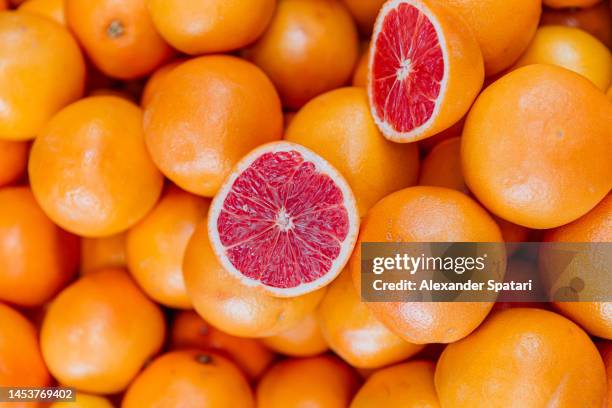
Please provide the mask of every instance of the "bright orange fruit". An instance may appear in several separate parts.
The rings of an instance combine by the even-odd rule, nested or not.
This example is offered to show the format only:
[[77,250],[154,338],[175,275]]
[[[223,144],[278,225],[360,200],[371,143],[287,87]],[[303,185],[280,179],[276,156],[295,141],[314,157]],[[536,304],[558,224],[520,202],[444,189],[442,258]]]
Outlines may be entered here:
[[328,350],[328,345],[323,336],[321,330],[316,314],[312,313],[290,328],[276,335],[261,339],[262,343],[270,349],[282,354],[295,357],[308,357],[320,354]]
[[461,147],[461,137],[454,137],[442,141],[433,148],[425,158],[422,163],[418,185],[435,186],[450,188],[468,194],[470,193],[465,183],[462,172],[460,151]]
[[171,71],[182,63],[188,60],[184,58],[177,58],[155,70],[152,75],[148,78],[143,90],[140,102],[140,105],[144,108],[150,103],[160,86]]
[[63,26],[66,26],[65,7],[65,0],[27,0],[18,7],[18,10],[40,15],[50,19],[58,23]]
[[81,274],[86,274],[98,269],[110,267],[126,267],[126,254],[125,248],[126,232],[121,233],[101,238],[81,238],[81,249],[80,268]]
[[611,10],[607,2],[602,2],[595,6],[584,9],[576,9],[578,8],[556,10],[552,9],[547,9],[543,10],[540,25],[559,25],[579,28],[589,33],[597,38],[609,48],[612,48],[612,19]]
[[49,408],[114,408],[113,404],[105,397],[92,394],[88,394],[77,391],[75,394],[75,401],[71,402],[55,402],[50,405]]
[[353,16],[357,23],[360,30],[363,34],[369,35],[371,32],[376,18],[382,6],[385,2],[385,0],[342,0]]
[[28,144],[25,142],[20,142],[0,140],[0,187],[16,181],[24,174],[27,163],[29,148]]

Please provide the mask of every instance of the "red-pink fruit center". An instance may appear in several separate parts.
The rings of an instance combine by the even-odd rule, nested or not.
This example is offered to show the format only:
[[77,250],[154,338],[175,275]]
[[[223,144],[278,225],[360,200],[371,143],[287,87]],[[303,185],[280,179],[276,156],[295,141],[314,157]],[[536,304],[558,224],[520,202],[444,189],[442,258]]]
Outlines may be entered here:
[[232,265],[246,277],[259,281],[268,286],[279,288],[292,288],[315,280],[325,275],[330,269],[334,260],[338,257],[349,230],[349,221],[342,191],[328,175],[318,172],[313,163],[308,161],[296,150],[263,154],[237,177],[224,201],[217,223],[220,240]]
[[389,11],[382,22],[380,32],[375,39],[375,43],[372,70],[372,94],[377,116],[398,132],[408,132],[422,125],[431,118],[439,95],[444,72],[443,54],[435,28],[427,16],[412,5],[402,3],[396,8]]

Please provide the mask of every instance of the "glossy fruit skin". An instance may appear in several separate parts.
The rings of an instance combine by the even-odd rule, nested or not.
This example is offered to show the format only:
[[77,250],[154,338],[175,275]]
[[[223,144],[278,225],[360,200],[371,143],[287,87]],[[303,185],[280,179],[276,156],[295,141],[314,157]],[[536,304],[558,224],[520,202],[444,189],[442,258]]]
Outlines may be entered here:
[[269,337],[289,329],[315,310],[324,294],[325,288],[301,296],[290,298],[272,297],[258,288],[247,287],[223,269],[214,253],[209,240],[207,222],[203,221],[196,229],[187,247],[183,263],[185,284],[194,308],[207,322],[225,332],[239,337]]
[[560,407],[603,407],[606,391],[606,379],[604,366],[601,357],[589,337],[576,325],[558,314],[538,309],[514,308],[493,314],[484,324],[468,337],[447,347],[440,357],[435,374],[435,384],[442,406],[505,407],[510,400],[518,406],[532,407],[550,405]]
[[[363,222],[359,239],[349,265],[355,287],[360,290],[361,253],[360,248],[361,242],[502,242],[502,237],[499,228],[489,214],[472,199],[460,192],[440,187],[418,186],[398,191],[386,197],[377,203],[366,216]],[[371,302],[366,304],[380,321],[406,341],[416,344],[439,343],[451,343],[468,335],[483,321],[493,306],[491,302],[462,302],[458,303],[444,302]]]
[[546,26],[538,29],[530,45],[516,63],[514,68],[537,63],[556,65],[560,66],[580,74],[592,81],[595,85],[603,91],[607,91],[612,81],[612,55],[609,49],[595,37],[580,29],[568,27],[552,26]]
[[147,295],[157,302],[169,307],[183,309],[191,308],[191,303],[187,295],[183,278],[182,266],[185,249],[197,225],[206,215],[210,203],[206,199],[190,194],[172,186],[166,192],[150,213],[142,220],[128,231],[126,241],[126,250],[128,269],[139,285]]
[[160,87],[161,84],[172,70],[188,59],[181,58],[177,58],[160,67],[152,73],[152,75],[148,78],[142,93],[140,104],[143,109],[148,105],[153,98],[154,95]]
[[304,105],[307,101],[324,92],[340,87],[348,81],[358,58],[359,48],[357,30],[347,9],[338,1],[316,0],[280,0],[275,14],[266,32],[252,45],[245,49],[244,56],[260,67],[271,79],[278,90],[285,108],[296,109]]
[[[33,324],[15,310],[0,302],[0,361],[2,361],[2,370],[0,370],[0,382],[3,386],[26,387],[39,387],[50,386],[51,378],[40,353],[38,338],[38,334]],[[38,404],[30,403],[0,402],[0,408],[36,408]]]
[[85,64],[77,43],[66,29],[44,17],[29,13],[7,11],[0,13],[0,58],[3,62],[3,68],[0,74],[0,101],[4,107],[0,116],[0,140],[29,140],[37,136],[43,126],[58,110],[82,96],[84,90],[85,72]]
[[369,35],[371,32],[378,13],[385,2],[385,0],[343,0],[343,2],[347,7],[356,21],[360,31],[364,34]]
[[284,360],[271,368],[258,384],[256,392],[257,406],[268,408],[298,408],[310,405],[319,408],[346,408],[358,386],[357,374],[350,367],[335,357],[327,355],[307,358]]
[[125,248],[126,232],[121,233],[101,238],[81,238],[80,271],[83,275],[102,268],[115,267],[124,267],[127,265]]
[[0,190],[0,282],[0,300],[22,306],[38,306],[51,299],[75,274],[79,255],[79,242],[77,237],[60,229],[47,217],[36,202],[30,188],[25,187],[5,187]]
[[513,71],[491,85],[479,96],[468,116],[462,138],[462,160],[464,175],[468,187],[485,207],[498,216],[516,224],[536,229],[553,228],[575,220],[590,210],[605,196],[612,186],[612,162],[606,159],[612,156],[612,144],[608,125],[612,120],[612,105],[591,82],[577,74],[559,67],[544,65],[531,65]]
[[311,357],[322,353],[328,350],[328,345],[321,332],[318,320],[315,313],[311,313],[295,325],[288,329],[274,336],[264,338],[260,341],[270,349],[285,355],[295,357]]
[[121,98],[112,96],[97,96],[83,99],[63,109],[47,124],[33,145],[29,163],[29,174],[33,192],[44,211],[59,225],[69,231],[88,237],[98,237],[112,235],[125,230],[140,220],[153,206],[161,193],[163,177],[155,167],[146,150],[141,124],[143,114],[137,106]]
[[209,407],[230,408],[234,407],[255,408],[254,399],[248,383],[236,366],[227,359],[216,353],[198,350],[185,350],[169,352],[157,358],[140,373],[128,389],[122,402],[122,408],[135,408],[159,406],[176,407]]
[[355,195],[360,216],[364,216],[368,209],[383,197],[397,190],[416,184],[419,165],[418,150],[415,144],[398,145],[385,139],[378,130],[370,113],[366,91],[362,88],[348,87],[328,92],[315,98],[305,105],[294,117],[285,134],[285,140],[297,143],[309,148],[331,163],[346,179]]
[[558,25],[579,28],[598,38],[602,42],[609,48],[612,48],[612,14],[609,6],[606,2],[603,2],[593,7],[585,9],[565,9],[559,10],[549,9],[543,11],[540,24],[543,26],[548,25]]
[[42,324],[41,335],[41,347],[44,359],[54,377],[62,384],[88,392],[105,394],[116,393],[125,389],[147,360],[159,351],[164,340],[165,322],[159,307],[147,298],[130,278],[126,270],[109,268],[96,271],[81,278],[62,291],[50,305]]
[[446,187],[469,194],[469,191],[465,183],[462,172],[460,151],[461,147],[461,141],[460,137],[454,137],[442,141],[433,148],[425,158],[422,163],[418,184],[420,185]]
[[144,76],[151,72],[172,55],[173,51],[157,32],[146,8],[146,0],[123,0],[119,2],[112,0],[66,0],[65,4],[67,24],[98,69],[107,75],[122,79],[132,79]]
[[387,328],[374,316],[372,311],[362,302],[353,284],[349,271],[345,270],[330,286],[318,310],[318,317],[323,335],[332,350],[353,367],[362,368],[378,368],[404,360],[419,352],[423,346],[408,343]]
[[29,145],[25,142],[20,142],[0,140],[0,186],[10,184],[18,180],[25,172],[29,150]]
[[351,403],[350,408],[369,408],[374,407],[397,408],[439,408],[440,406],[434,385],[434,379],[435,363],[429,361],[417,360],[380,369],[372,374],[358,392]]
[[[543,239],[547,242],[612,242],[612,194],[608,194],[594,209],[576,221],[546,232]],[[590,334],[599,337],[612,340],[612,302],[557,302],[553,304],[562,314],[581,326]],[[593,274],[597,273],[597,264],[590,264],[591,258],[587,256],[584,263],[576,265],[577,269]],[[573,262],[578,262],[581,258],[575,257]],[[606,276],[605,272],[600,272]]]
[[204,2],[196,0],[147,0],[147,6],[156,28],[165,39],[177,49],[185,53],[192,55],[208,54],[235,50],[253,42],[263,33],[273,15],[276,1],[272,0],[240,0],[236,1],[214,0]]
[[252,64],[231,56],[207,56],[190,60],[175,68],[160,86],[158,91],[145,109],[144,124],[147,146],[154,161],[163,173],[180,187],[195,194],[212,197],[237,161],[249,151],[261,144],[281,139],[282,133],[282,114],[279,98],[272,84],[262,71]]
[[105,397],[91,394],[87,394],[77,391],[75,397],[75,401],[71,402],[55,402],[50,405],[49,408],[113,408],[113,404]]
[[63,26],[66,26],[65,7],[65,0],[29,0],[19,5],[18,10],[41,15],[54,21]]
[[541,12],[541,0],[521,0],[510,2],[503,0],[450,0],[445,2],[454,9],[456,13],[464,19],[467,24],[473,31],[480,45],[484,61],[486,77],[499,73],[513,64],[527,47],[537,28]]
[[543,4],[548,7],[557,9],[568,8],[587,8],[595,5],[601,2],[601,0],[543,0]]
[[172,325],[171,338],[171,349],[189,349],[212,350],[223,355],[235,363],[249,379],[254,380],[258,379],[273,361],[275,355],[258,340],[239,337],[228,334],[210,325],[195,312],[191,311],[180,311],[175,317]]

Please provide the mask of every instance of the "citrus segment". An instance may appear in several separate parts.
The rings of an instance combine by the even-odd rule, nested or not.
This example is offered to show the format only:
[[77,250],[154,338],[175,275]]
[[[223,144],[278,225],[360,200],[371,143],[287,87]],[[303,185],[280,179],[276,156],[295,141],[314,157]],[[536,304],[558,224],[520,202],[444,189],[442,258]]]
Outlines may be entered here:
[[355,200],[347,183],[331,165],[311,151],[299,145],[286,142],[276,142],[259,147],[240,161],[213,201],[209,218],[209,232],[215,252],[224,267],[232,274],[251,286],[261,286],[272,294],[280,297],[293,296],[313,291],[327,284],[337,276],[349,257],[356,239],[359,221]]

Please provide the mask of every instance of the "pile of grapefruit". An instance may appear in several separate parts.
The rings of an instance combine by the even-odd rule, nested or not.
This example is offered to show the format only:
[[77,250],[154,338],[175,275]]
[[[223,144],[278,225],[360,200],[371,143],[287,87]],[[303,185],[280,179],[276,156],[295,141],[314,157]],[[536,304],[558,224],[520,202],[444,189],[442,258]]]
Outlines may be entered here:
[[[0,407],[159,408],[213,408],[602,407],[612,403],[612,303],[365,302],[360,298],[362,242],[612,242],[612,9],[606,0],[0,0],[0,397]],[[21,388],[59,387],[73,390],[75,401],[25,400]],[[545,272],[514,258],[524,275],[546,279]],[[612,281],[610,265],[598,265],[597,276]]]

